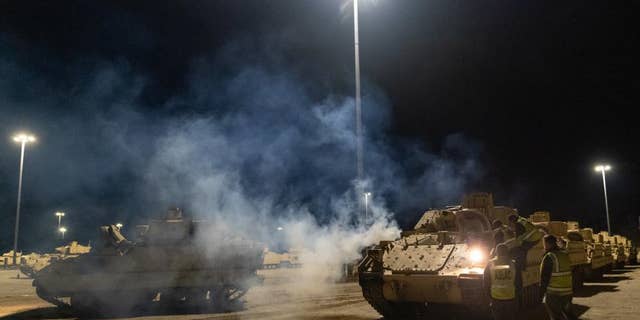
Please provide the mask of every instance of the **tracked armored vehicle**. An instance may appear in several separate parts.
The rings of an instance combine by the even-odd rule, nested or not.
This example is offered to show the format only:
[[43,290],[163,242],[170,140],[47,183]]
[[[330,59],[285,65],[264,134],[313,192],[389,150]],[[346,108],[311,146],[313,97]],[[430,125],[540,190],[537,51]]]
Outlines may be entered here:
[[628,264],[635,265],[638,263],[637,256],[638,255],[637,248],[633,242],[631,240],[627,239],[628,255]]
[[611,241],[614,260],[614,268],[623,268],[627,261],[627,255],[625,251],[624,244],[625,240],[623,236],[618,235],[614,235],[609,237],[610,241]]
[[42,254],[34,253],[22,256],[21,260],[20,269],[26,275],[33,278],[35,274],[47,266],[54,261],[75,257],[90,252],[91,246],[89,245],[85,246],[81,245],[76,241],[72,241],[67,245],[55,248],[56,253],[46,253]]
[[608,254],[603,243],[600,235],[594,234],[592,228],[583,228],[579,230],[587,246],[587,258],[590,264],[584,269],[585,273],[585,279],[593,280],[600,279],[605,272],[611,270],[613,263],[613,259],[610,252],[610,248]]
[[[399,239],[391,241],[382,241],[377,245],[367,250],[364,258],[358,266],[359,283],[365,298],[371,306],[386,318],[410,319],[464,310],[471,311],[487,311],[489,299],[487,290],[483,290],[483,272],[488,262],[489,250],[495,246],[490,221],[500,220],[506,223],[508,215],[516,213],[515,209],[507,207],[497,207],[493,205],[492,195],[487,193],[476,193],[465,197],[462,205],[427,211],[412,230],[404,231]],[[526,268],[523,273],[522,280],[524,306],[531,306],[539,303],[539,266],[543,251],[540,241],[527,255]]]
[[563,222],[565,221],[551,221],[549,212],[545,211],[538,211],[531,215],[529,219],[537,226],[543,229],[547,234],[551,234],[560,239],[564,249],[567,251],[572,269],[573,288],[581,288],[584,282],[586,269],[590,269],[591,265],[587,256],[587,245],[582,235],[579,231],[579,226],[577,222],[573,221]]
[[217,309],[235,307],[250,286],[259,280],[255,272],[262,266],[262,246],[227,235],[210,223],[183,218],[180,211],[171,211],[164,220],[153,220],[147,225],[138,227],[138,239],[134,242],[126,240],[115,225],[101,227],[101,241],[87,254],[54,262],[36,274],[33,284],[39,297],[60,307],[69,307],[81,314],[113,315],[134,312],[155,306],[181,307],[186,306],[209,307]]

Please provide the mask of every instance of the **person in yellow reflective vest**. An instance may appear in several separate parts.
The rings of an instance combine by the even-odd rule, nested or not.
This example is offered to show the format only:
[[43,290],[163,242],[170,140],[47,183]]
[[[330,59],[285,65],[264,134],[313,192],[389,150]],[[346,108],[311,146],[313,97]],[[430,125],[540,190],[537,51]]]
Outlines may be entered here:
[[526,261],[528,251],[533,247],[541,240],[543,233],[532,223],[526,219],[516,214],[511,214],[508,218],[510,228],[512,228],[515,234],[515,239],[511,245],[511,252],[514,258],[518,270],[516,282],[517,284],[521,284],[521,272],[525,269],[527,264]]
[[543,257],[540,268],[541,282],[541,291],[547,311],[551,320],[562,319],[562,320],[577,319],[572,311],[572,299],[573,295],[572,280],[572,271],[568,254],[559,248],[556,237],[552,235],[546,235],[543,242],[546,253]]
[[508,320],[516,319],[516,315],[518,308],[518,304],[516,290],[516,275],[515,262],[510,258],[509,249],[506,244],[498,244],[496,248],[496,257],[489,261],[484,272],[484,285],[486,290],[488,290],[491,298],[491,311],[494,319],[499,320],[503,319]]

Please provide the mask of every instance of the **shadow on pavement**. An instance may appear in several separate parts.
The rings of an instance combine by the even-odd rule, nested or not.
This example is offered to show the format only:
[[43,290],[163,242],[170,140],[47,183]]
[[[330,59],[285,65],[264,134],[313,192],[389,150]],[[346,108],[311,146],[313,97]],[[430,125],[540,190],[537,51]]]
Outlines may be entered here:
[[63,312],[56,307],[47,307],[45,308],[41,308],[20,312],[2,317],[0,317],[0,320],[23,320],[32,319],[36,320],[43,319],[65,319],[74,317],[72,314]]
[[574,315],[579,318],[581,316],[585,313],[591,308],[589,307],[584,305],[576,304],[574,303],[572,306]]
[[88,315],[75,314],[72,310],[53,307],[38,308],[9,315],[0,318],[0,320],[31,320],[60,319],[67,319],[71,318],[88,319],[121,318],[148,316],[164,316],[187,315],[218,314],[222,314],[232,312],[236,312],[244,310],[242,307],[224,310],[211,307],[206,307],[178,306],[174,307],[158,306],[153,306],[146,308],[133,310],[126,312],[121,312],[106,314],[97,314],[93,313]]
[[635,271],[633,270],[635,269],[615,269],[608,272],[605,273],[607,274],[623,274],[631,272]]
[[[518,319],[527,320],[550,320],[544,304],[540,304],[539,306],[533,309],[526,311],[526,316],[521,317],[523,318],[518,317]],[[584,314],[590,307],[582,305],[577,304],[573,303],[572,307],[574,315],[578,318]]]
[[[323,316],[313,315],[315,316],[311,316],[308,318],[303,317],[299,319],[305,319],[332,320],[347,320],[345,319],[354,320],[369,320],[372,318],[370,317],[363,317],[351,315],[347,316],[341,315],[327,315]],[[242,319],[241,317],[238,319]]]
[[592,282],[595,283],[615,283],[620,281],[629,280],[632,278],[628,276],[607,276],[595,281]]
[[615,285],[604,285],[594,284],[592,285],[586,285],[582,288],[581,289],[574,292],[574,297],[591,297],[599,293],[604,292],[612,292],[619,291]]

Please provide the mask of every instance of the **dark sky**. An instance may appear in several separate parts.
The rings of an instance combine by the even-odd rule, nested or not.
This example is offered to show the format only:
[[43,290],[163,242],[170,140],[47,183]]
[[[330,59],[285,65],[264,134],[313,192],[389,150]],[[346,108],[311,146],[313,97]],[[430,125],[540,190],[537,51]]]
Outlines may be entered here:
[[[461,135],[479,147],[480,177],[465,185],[466,191],[480,190],[493,192],[497,202],[518,207],[525,215],[536,209],[548,209],[558,218],[579,220],[600,230],[605,227],[602,179],[593,169],[593,164],[604,160],[613,166],[607,177],[613,230],[630,235],[636,231],[640,212],[638,130],[636,109],[640,100],[638,19],[633,15],[640,9],[637,1],[564,2],[552,1],[417,1],[362,0],[360,15],[361,68],[364,81],[384,94],[391,108],[385,134],[394,139],[418,141],[429,152],[456,158],[443,151],[446,136]],[[116,1],[105,2],[69,1],[0,1],[0,72],[4,101],[0,101],[5,146],[1,147],[0,204],[4,219],[0,248],[8,247],[12,233],[19,150],[8,140],[14,129],[28,128],[41,136],[41,143],[29,150],[27,165],[34,167],[48,161],[55,149],[46,151],[47,140],[62,139],[53,123],[62,115],[84,117],[101,106],[70,107],[66,103],[100,65],[122,65],[130,78],[143,79],[134,98],[135,108],[149,119],[202,112],[188,103],[167,111],[166,105],[188,92],[199,62],[218,56],[229,43],[250,42],[249,49],[240,51],[249,63],[286,66],[307,83],[313,83],[310,95],[351,95],[353,88],[353,25],[350,7],[341,10],[344,1],[333,0],[251,1]],[[62,191],[45,201],[29,191],[30,185],[48,183],[54,190],[65,183],[65,176],[50,178],[27,177],[38,170],[25,171],[25,220],[45,217],[61,203],[80,212],[89,212],[87,201],[110,210],[126,210],[121,198],[127,195],[127,178],[136,174],[125,170],[103,175],[100,189],[93,190],[90,181],[83,184],[83,192],[95,194],[80,201]],[[393,200],[390,205],[406,227],[420,214],[418,208],[394,207]],[[37,95],[60,97],[52,104],[25,103],[30,107],[17,106],[14,101],[31,101]],[[81,151],[106,159],[110,155],[87,147]],[[77,228],[88,228],[94,220],[89,215]],[[424,207],[448,204],[425,201]],[[26,232],[40,230],[27,222]],[[409,152],[398,156],[407,159],[415,156]],[[68,166],[75,166],[71,153]],[[126,87],[139,84],[133,80]]]

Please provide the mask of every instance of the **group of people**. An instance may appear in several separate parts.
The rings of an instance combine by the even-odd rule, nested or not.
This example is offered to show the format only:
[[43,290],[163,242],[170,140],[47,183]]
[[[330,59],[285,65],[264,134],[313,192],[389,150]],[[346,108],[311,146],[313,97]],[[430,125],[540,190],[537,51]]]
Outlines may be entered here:
[[493,258],[489,262],[484,272],[485,286],[490,293],[491,299],[491,309],[494,319],[516,319],[522,298],[522,272],[526,267],[526,258],[529,250],[542,240],[544,245],[545,253],[540,265],[540,293],[549,316],[552,320],[561,319],[576,319],[571,310],[573,293],[572,282],[572,273],[568,254],[558,246],[559,239],[549,234],[545,235],[532,223],[526,219],[515,214],[508,217],[509,225],[505,226],[499,220],[493,221],[495,247],[491,254]]

